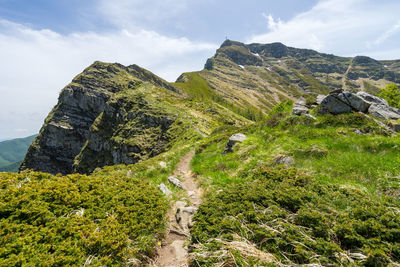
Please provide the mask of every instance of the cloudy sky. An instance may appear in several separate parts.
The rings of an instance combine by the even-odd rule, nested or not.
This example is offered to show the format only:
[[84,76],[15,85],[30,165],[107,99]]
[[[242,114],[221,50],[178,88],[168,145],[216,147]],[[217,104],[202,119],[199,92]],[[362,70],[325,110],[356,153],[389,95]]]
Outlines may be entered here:
[[126,64],[137,64],[148,69],[170,81],[174,81],[182,72],[202,69],[206,59],[212,55],[225,38],[249,43],[254,42],[264,43],[281,42],[290,46],[314,49],[323,52],[345,56],[366,55],[379,59],[400,59],[400,0],[394,0],[256,0],[56,0],[0,0],[0,139],[22,137],[37,133],[47,114],[56,103],[59,91],[87,66],[96,60]]

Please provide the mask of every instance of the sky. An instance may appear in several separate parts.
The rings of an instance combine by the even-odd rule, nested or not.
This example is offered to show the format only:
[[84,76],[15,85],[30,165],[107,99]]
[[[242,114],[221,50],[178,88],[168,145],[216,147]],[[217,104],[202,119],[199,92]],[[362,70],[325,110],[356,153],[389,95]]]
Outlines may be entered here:
[[342,56],[366,55],[378,59],[400,59],[400,0],[394,0],[234,0],[36,0],[0,0],[0,140],[27,136],[37,133],[50,110],[56,105],[59,93],[74,77],[95,61],[118,62],[126,65],[137,64],[170,81],[174,81],[182,72],[201,70],[204,64],[226,38],[247,43],[262,43],[281,42],[289,46],[313,49]]

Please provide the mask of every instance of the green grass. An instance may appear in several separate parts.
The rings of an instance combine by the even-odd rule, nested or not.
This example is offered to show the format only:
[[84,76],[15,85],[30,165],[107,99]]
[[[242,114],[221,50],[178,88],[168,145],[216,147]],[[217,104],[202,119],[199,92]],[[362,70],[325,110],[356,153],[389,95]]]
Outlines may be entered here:
[[[316,121],[304,116],[292,116],[283,104],[274,109],[265,122],[243,128],[218,131],[198,145],[197,152],[192,162],[192,168],[206,192],[206,200],[196,216],[196,222],[192,230],[192,266],[212,266],[219,264],[242,266],[267,265],[262,259],[269,258],[273,263],[296,264],[307,264],[312,263],[346,265],[350,264],[372,266],[383,265],[400,260],[399,210],[400,180],[400,157],[398,152],[399,136],[388,133],[365,115],[356,113],[336,116],[318,116]],[[248,138],[242,143],[235,145],[233,153],[223,154],[229,135],[237,132],[245,133]],[[293,157],[294,163],[291,169],[274,164],[275,158],[280,155]],[[353,253],[360,253],[365,256],[363,260],[353,258]],[[247,249],[238,248],[236,244],[247,244]],[[355,133],[356,128],[365,134],[360,135]]]

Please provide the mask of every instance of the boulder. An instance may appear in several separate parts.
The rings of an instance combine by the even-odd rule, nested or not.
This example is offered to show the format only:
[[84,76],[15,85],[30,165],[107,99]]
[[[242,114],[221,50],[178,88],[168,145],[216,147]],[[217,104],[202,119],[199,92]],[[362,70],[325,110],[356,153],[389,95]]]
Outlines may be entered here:
[[335,114],[348,113],[352,111],[352,108],[348,105],[339,99],[338,100],[337,95],[329,95],[321,102],[321,106],[322,108],[321,113],[328,113]]
[[370,104],[365,101],[360,97],[353,93],[346,91],[341,92],[339,90],[338,93],[332,93],[330,94],[322,100],[321,105],[324,111],[329,112],[327,113],[335,114],[348,113],[352,111],[359,111],[365,113],[369,110]]
[[377,118],[382,119],[392,119],[397,120],[395,119],[400,119],[400,110],[389,106],[377,104],[372,104],[369,108],[367,112]]
[[365,92],[359,91],[361,92],[357,92],[357,96],[361,97],[364,101],[370,104],[377,104],[382,105],[389,106],[389,105],[387,101],[383,99]]
[[241,133],[236,133],[238,134],[233,134],[229,139],[225,149],[224,152],[224,154],[228,153],[233,152],[232,148],[236,143],[240,143],[246,140],[247,139],[246,135],[245,135]]

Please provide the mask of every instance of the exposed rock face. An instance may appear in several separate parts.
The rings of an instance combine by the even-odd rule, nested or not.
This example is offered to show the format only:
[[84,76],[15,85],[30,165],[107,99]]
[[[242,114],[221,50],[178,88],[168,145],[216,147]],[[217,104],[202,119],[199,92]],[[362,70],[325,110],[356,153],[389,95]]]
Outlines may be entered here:
[[66,174],[74,172],[86,173],[92,171],[97,167],[122,163],[129,164],[161,153],[166,147],[168,142],[174,137],[169,130],[176,121],[174,115],[150,103],[138,88],[153,87],[161,88],[176,93],[180,93],[177,89],[153,74],[135,65],[127,67],[117,64],[108,64],[96,62],[73,80],[71,84],[65,87],[61,93],[57,104],[47,118],[37,138],[29,149],[21,169],[31,169],[55,174],[59,173]]
[[101,82],[101,80],[95,78],[95,74],[104,77],[109,73],[106,67],[99,63],[95,63],[88,69],[84,73],[94,74],[86,76],[80,75],[75,78],[71,84],[64,88],[60,95],[58,103],[54,108],[47,118],[44,125],[41,130],[39,135],[29,149],[26,157],[21,166],[21,169],[32,169],[55,174],[60,173],[64,174],[71,173],[74,159],[76,155],[80,152],[86,141],[89,135],[89,129],[94,121],[105,108],[106,104],[112,93],[118,89]]

